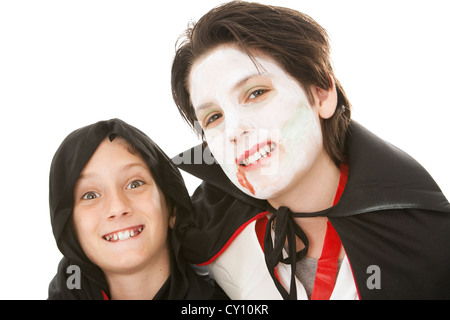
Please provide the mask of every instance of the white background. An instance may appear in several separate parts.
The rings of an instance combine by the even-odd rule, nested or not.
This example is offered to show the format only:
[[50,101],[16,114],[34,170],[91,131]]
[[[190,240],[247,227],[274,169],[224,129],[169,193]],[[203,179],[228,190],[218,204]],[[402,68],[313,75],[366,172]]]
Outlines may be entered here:
[[[118,117],[143,130],[171,156],[197,144],[198,140],[181,118],[171,98],[170,71],[176,40],[190,21],[196,21],[210,9],[224,1],[82,1],[12,1],[0,0],[0,255],[0,299],[46,299],[49,282],[55,273],[61,256],[55,244],[50,225],[48,202],[48,178],[50,162],[61,141],[73,130],[96,121]],[[274,0],[260,2],[290,7],[307,13],[328,30],[333,50],[332,57],[336,75],[344,87],[353,106],[353,118],[380,136],[411,154],[431,173],[446,195],[450,197],[449,146],[450,122],[449,82],[450,70],[449,23],[447,1],[430,0],[424,1],[329,1]],[[196,179],[186,179],[191,193],[198,183]]]

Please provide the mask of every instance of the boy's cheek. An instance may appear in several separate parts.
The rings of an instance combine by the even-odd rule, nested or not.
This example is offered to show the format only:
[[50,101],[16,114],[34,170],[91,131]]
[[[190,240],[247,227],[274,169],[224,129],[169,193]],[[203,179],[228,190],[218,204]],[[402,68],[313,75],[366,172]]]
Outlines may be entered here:
[[221,164],[229,162],[226,155],[231,155],[233,152],[233,147],[231,143],[226,144],[226,138],[224,130],[214,128],[208,130],[205,134],[206,141],[207,141],[209,148],[213,155],[216,160]]

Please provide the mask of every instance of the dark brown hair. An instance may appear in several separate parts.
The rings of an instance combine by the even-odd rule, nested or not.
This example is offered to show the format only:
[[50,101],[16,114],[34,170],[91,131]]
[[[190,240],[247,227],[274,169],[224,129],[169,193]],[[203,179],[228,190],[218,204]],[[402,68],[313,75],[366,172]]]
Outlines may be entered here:
[[328,90],[332,84],[330,77],[335,80],[338,99],[336,110],[333,116],[328,119],[322,119],[322,127],[324,148],[336,165],[344,161],[345,147],[345,139],[350,121],[350,104],[342,87],[334,75],[330,61],[330,47],[326,31],[315,21],[303,13],[287,8],[237,1],[233,1],[210,10],[195,24],[187,29],[177,43],[177,48],[172,67],[172,92],[174,100],[183,118],[194,128],[197,120],[190,98],[188,87],[188,81],[191,68],[195,61],[220,45],[227,44],[233,44],[247,54],[258,67],[252,53],[261,52],[271,57],[289,74],[298,81],[307,94],[310,103],[314,103],[314,98],[311,92],[312,85]]

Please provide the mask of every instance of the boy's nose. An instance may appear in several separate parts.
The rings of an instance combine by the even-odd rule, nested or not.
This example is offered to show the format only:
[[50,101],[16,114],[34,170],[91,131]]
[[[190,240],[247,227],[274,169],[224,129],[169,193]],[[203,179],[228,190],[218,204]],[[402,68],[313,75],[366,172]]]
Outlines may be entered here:
[[121,212],[123,213],[113,213],[108,216],[108,220],[112,221],[113,220],[121,216],[125,216],[130,214],[130,212],[126,211]]
[[131,213],[131,209],[128,203],[128,198],[120,192],[116,192],[115,194],[110,196],[109,203],[109,209],[107,215],[107,219],[110,220],[110,221],[120,217],[130,215]]
[[243,121],[241,122],[235,126],[232,125],[228,130],[228,139],[231,143],[236,144],[239,139],[244,138],[249,135],[253,133],[255,131],[255,127],[250,123],[247,121]]

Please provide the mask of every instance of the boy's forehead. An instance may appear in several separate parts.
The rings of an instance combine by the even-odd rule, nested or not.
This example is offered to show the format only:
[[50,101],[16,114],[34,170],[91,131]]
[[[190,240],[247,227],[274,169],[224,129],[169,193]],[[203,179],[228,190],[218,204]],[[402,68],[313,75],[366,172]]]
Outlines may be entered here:
[[96,172],[91,170],[99,170],[106,167],[111,167],[115,165],[129,168],[139,165],[149,171],[148,165],[136,148],[125,139],[116,135],[112,141],[107,137],[102,141],[83,169],[78,179],[94,176]]
[[[202,74],[207,71],[213,71],[225,73],[232,75],[235,75],[238,79],[242,72],[248,72],[249,70],[253,73],[260,73],[259,64],[255,64],[255,61],[251,57],[241,50],[231,45],[221,45],[197,59],[194,63],[190,71],[189,78],[189,84],[192,85],[191,81],[196,80],[193,78],[201,78]],[[253,57],[257,62],[270,61],[270,56],[253,55]],[[244,71],[240,69],[244,67]],[[211,81],[211,77],[207,79]]]
[[248,79],[262,76],[263,77],[289,76],[277,62],[268,56],[263,54],[254,55],[254,61],[245,53],[234,46],[226,45],[221,45],[196,61],[193,65],[190,72],[188,81],[190,96],[193,106],[197,111],[210,102],[209,98],[216,98],[221,94],[226,96],[246,83]]

